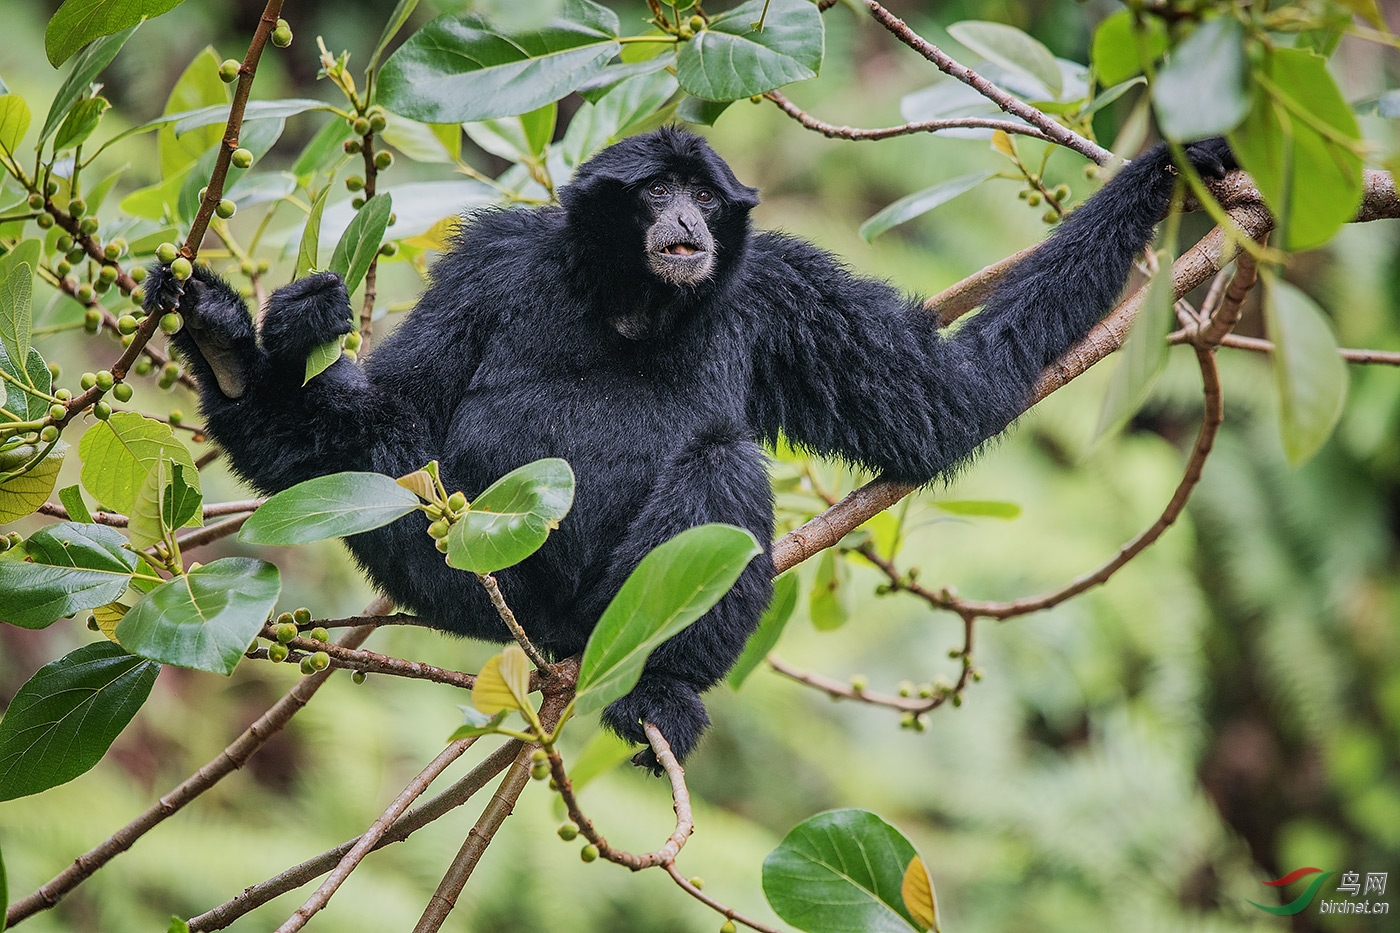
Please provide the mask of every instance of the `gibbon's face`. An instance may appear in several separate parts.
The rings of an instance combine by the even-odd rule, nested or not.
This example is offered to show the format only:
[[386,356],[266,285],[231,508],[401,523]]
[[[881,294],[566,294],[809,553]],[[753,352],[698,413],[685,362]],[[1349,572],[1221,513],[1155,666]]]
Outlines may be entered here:
[[703,180],[687,180],[666,173],[642,183],[637,195],[651,221],[645,232],[644,241],[648,266],[657,277],[675,286],[693,286],[705,282],[714,272],[719,244],[711,229],[711,218],[721,209],[721,198],[713,186]]

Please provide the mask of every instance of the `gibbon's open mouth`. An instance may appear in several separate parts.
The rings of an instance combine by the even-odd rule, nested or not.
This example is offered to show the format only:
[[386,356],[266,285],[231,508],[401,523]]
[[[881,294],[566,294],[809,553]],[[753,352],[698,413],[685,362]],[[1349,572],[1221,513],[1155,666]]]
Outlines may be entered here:
[[691,242],[679,242],[664,247],[657,251],[663,255],[681,257],[688,257],[705,251]]

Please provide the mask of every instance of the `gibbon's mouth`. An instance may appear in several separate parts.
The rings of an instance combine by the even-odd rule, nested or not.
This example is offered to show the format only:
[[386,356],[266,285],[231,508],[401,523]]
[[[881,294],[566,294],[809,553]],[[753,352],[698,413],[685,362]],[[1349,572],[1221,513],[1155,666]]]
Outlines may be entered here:
[[660,248],[656,252],[661,255],[673,257],[690,257],[700,253],[705,253],[704,249],[693,243],[689,242],[678,242]]

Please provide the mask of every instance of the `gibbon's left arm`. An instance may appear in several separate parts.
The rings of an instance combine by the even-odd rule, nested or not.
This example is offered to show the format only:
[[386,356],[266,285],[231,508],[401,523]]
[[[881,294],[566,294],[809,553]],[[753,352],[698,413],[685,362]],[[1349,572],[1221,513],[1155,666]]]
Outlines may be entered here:
[[[1068,217],[1043,246],[1020,264],[973,318],[949,334],[938,329],[936,316],[882,283],[852,275],[831,255],[802,241],[768,233],[755,238],[751,264],[762,273],[750,279],[756,305],[765,308],[763,331],[756,340],[754,385],[749,405],[751,423],[765,439],[774,440],[780,432],[807,450],[861,464],[895,480],[923,483],[955,466],[1020,415],[1041,372],[1080,339],[1115,304],[1135,258],[1148,243],[1169,202],[1174,183],[1169,153],[1159,145],[1133,161],[1108,185]],[[1195,168],[1207,177],[1219,177],[1236,163],[1223,139],[1212,139],[1186,147]]]

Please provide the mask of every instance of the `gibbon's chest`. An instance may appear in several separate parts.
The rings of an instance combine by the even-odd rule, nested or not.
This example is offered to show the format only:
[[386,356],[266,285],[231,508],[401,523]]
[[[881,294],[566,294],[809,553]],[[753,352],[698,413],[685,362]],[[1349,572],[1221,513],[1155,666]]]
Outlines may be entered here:
[[631,346],[611,346],[565,333],[547,347],[510,340],[507,334],[487,349],[453,420],[451,450],[464,452],[463,472],[486,481],[543,456],[569,460],[582,487],[588,480],[648,486],[669,453],[708,427],[742,423],[748,379],[746,360],[711,345],[691,345],[686,352],[639,353]]

